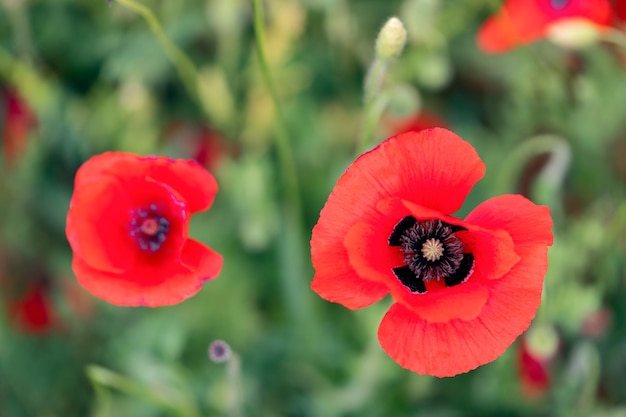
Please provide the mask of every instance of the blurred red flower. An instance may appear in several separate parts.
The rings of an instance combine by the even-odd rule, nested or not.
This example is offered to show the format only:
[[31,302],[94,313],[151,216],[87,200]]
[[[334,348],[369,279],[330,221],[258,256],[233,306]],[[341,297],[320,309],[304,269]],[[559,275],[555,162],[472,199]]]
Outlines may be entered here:
[[502,53],[513,49],[521,45],[532,43],[545,37],[551,25],[555,23],[571,19],[583,19],[600,28],[607,28],[611,26],[613,17],[611,7],[607,0],[506,0],[503,6],[497,14],[489,18],[480,28],[477,39],[479,47],[484,51],[490,53]]
[[13,300],[9,304],[9,313],[12,323],[19,329],[26,333],[36,335],[44,334],[53,329],[57,325],[56,316],[53,307],[48,299],[47,290],[47,285],[43,282],[34,282],[27,287],[21,296]]
[[552,379],[550,361],[533,354],[527,345],[524,337],[518,347],[518,352],[517,363],[522,392],[527,398],[536,399],[542,397],[550,388]]
[[4,106],[4,117],[1,135],[2,139],[2,151],[3,157],[7,163],[12,164],[24,150],[29,131],[36,121],[35,115],[28,105],[15,90],[8,88],[2,92],[2,99]]
[[468,371],[497,358],[529,325],[540,303],[543,280],[547,267],[547,247],[552,244],[551,219],[548,208],[536,205],[520,195],[506,195],[492,198],[479,205],[463,220],[449,215],[459,209],[472,187],[484,175],[485,167],[472,146],[447,129],[435,128],[401,134],[390,138],[355,161],[340,178],[322,211],[311,238],[312,261],[316,272],[312,285],[313,290],[329,301],[340,303],[351,309],[364,308],[391,293],[395,302],[382,320],[378,333],[382,348],[400,365],[417,373],[445,377]]
[[388,123],[393,133],[396,134],[412,131],[419,131],[424,129],[438,127],[447,128],[449,127],[448,123],[437,115],[425,110],[423,110],[409,117],[397,120],[390,120]]
[[176,144],[178,148],[182,150],[184,155],[194,160],[204,167],[209,170],[215,170],[225,155],[233,153],[227,143],[220,134],[202,124],[180,120],[178,120],[169,124],[165,130],[164,134],[168,142]]
[[623,24],[624,21],[626,21],[626,0],[614,0],[613,5],[614,13],[618,24]]
[[195,294],[204,282],[217,276],[222,267],[222,257],[208,247],[188,237],[189,215],[210,208],[217,190],[217,183],[211,174],[194,162],[155,156],[146,157],[120,152],[108,152],[91,158],[77,171],[74,190],[67,219],[66,234],[74,254],[72,267],[81,285],[94,295],[116,305],[134,306],[143,305],[153,307],[178,303]]

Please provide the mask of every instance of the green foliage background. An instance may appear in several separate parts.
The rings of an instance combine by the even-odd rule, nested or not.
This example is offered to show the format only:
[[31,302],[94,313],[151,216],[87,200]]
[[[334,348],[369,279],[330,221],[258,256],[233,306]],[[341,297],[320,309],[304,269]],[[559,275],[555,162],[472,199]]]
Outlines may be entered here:
[[[178,49],[166,49],[132,1],[4,0],[0,2],[0,84],[18,90],[37,116],[25,150],[13,164],[2,158],[0,177],[0,417],[135,416],[438,416],[626,416],[626,101],[625,50],[606,42],[569,52],[544,41],[501,55],[487,55],[476,48],[476,29],[501,4],[494,0],[448,1],[426,0],[265,0],[265,53],[283,114],[281,125],[256,56],[253,5],[247,0],[146,0],[142,3]],[[403,55],[389,64],[378,93],[386,105],[366,147],[371,147],[393,133],[390,122],[426,110],[443,118],[455,132],[473,144],[487,165],[486,177],[475,187],[459,216],[492,195],[521,192],[553,210],[555,238],[542,306],[532,327],[559,339],[549,389],[540,399],[523,395],[517,363],[519,340],[497,361],[451,379],[415,375],[399,367],[379,348],[375,333],[388,301],[356,312],[322,300],[308,288],[312,275],[308,245],[309,234],[335,181],[355,157],[364,122],[363,86],[380,26],[394,14],[403,20],[410,34]],[[225,153],[212,170],[221,186],[213,208],[192,218],[191,234],[224,255],[222,274],[183,304],[155,309],[113,307],[76,288],[64,228],[75,170],[93,154],[113,150],[191,158],[194,153],[169,130],[173,122],[208,127],[219,134]],[[46,334],[29,335],[13,323],[9,305],[27,285],[43,275],[50,284],[46,293],[58,319]],[[215,364],[207,358],[207,345],[216,338],[226,340],[237,354],[229,364]],[[279,141],[282,125],[292,150],[297,176],[286,178]],[[79,315],[66,294],[71,287],[86,309]],[[586,330],[599,311],[609,318],[608,325]],[[534,338],[541,349],[547,338]],[[296,193],[288,184],[296,179]]]

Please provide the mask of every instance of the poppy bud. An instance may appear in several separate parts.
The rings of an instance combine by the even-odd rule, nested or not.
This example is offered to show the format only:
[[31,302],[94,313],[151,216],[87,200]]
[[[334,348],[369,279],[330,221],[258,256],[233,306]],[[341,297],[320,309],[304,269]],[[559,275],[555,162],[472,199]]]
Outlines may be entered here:
[[208,355],[211,360],[216,363],[221,363],[226,362],[230,359],[232,355],[232,351],[228,343],[220,339],[214,341],[209,345],[208,350]]
[[391,17],[381,29],[376,40],[376,54],[378,58],[386,60],[398,57],[402,51],[406,42],[407,32],[402,22],[396,17]]

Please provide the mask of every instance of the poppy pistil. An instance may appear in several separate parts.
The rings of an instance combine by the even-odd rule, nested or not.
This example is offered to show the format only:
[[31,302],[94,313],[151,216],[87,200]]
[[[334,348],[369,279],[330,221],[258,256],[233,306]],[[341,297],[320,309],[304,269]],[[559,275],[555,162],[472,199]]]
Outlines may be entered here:
[[395,275],[401,282],[413,292],[423,293],[427,291],[425,283],[431,280],[444,280],[446,286],[458,285],[468,279],[473,271],[474,259],[472,254],[464,252],[465,248],[463,242],[454,233],[464,229],[458,226],[450,225],[439,220],[418,220],[411,216],[407,216],[398,223],[389,238],[388,242],[390,246],[399,246],[404,255],[403,259],[406,265],[392,269]]
[[155,204],[150,204],[148,210],[142,208],[131,211],[130,232],[130,236],[135,239],[137,243],[142,250],[154,253],[160,249],[167,238],[170,228],[170,222],[166,217],[160,214]]

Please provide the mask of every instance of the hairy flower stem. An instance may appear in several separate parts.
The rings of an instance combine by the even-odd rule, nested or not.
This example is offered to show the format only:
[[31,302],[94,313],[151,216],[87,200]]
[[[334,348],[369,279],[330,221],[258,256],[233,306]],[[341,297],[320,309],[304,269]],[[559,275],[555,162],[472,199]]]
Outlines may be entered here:
[[265,84],[270,94],[275,109],[276,117],[276,146],[287,200],[288,204],[294,208],[297,213],[301,213],[300,202],[300,198],[298,188],[298,178],[293,150],[289,141],[284,114],[279,100],[278,95],[269,67],[266,56],[265,47],[265,38],[264,15],[261,0],[253,0],[254,16],[254,27],[257,56],[262,76]]
[[108,391],[110,387],[133,398],[140,399],[152,405],[165,413],[173,417],[200,417],[200,414],[190,396],[182,396],[173,400],[164,396],[159,392],[146,386],[143,384],[125,376],[96,365],[88,365],[86,368],[87,377],[96,392],[96,397],[99,402],[95,415],[98,417],[110,417],[110,406],[111,396]]
[[242,404],[241,368],[241,361],[239,355],[233,352],[233,354],[227,363],[227,374],[229,394],[227,399],[228,405],[227,404],[229,415],[231,417],[243,417]]
[[377,57],[370,66],[367,73],[364,84],[364,102],[363,119],[360,133],[356,147],[356,154],[357,156],[368,150],[373,138],[373,134],[387,103],[386,97],[382,93],[382,87],[386,73],[387,67],[387,61]]
[[274,105],[276,118],[276,132],[275,145],[277,150],[284,190],[283,199],[281,230],[278,245],[279,276],[284,304],[292,321],[293,336],[304,350],[310,349],[308,353],[316,352],[314,343],[320,332],[313,315],[313,307],[310,300],[307,278],[311,276],[311,271],[303,255],[307,250],[304,244],[302,212],[298,184],[299,183],[294,154],[290,143],[284,114],[266,57],[264,17],[261,0],[252,0],[254,13],[254,27],[257,57],[262,77]]
[[35,50],[32,39],[32,33],[28,18],[25,1],[5,0],[0,0],[6,11],[13,31],[15,43],[15,49],[20,57],[28,62],[32,61],[34,56]]

